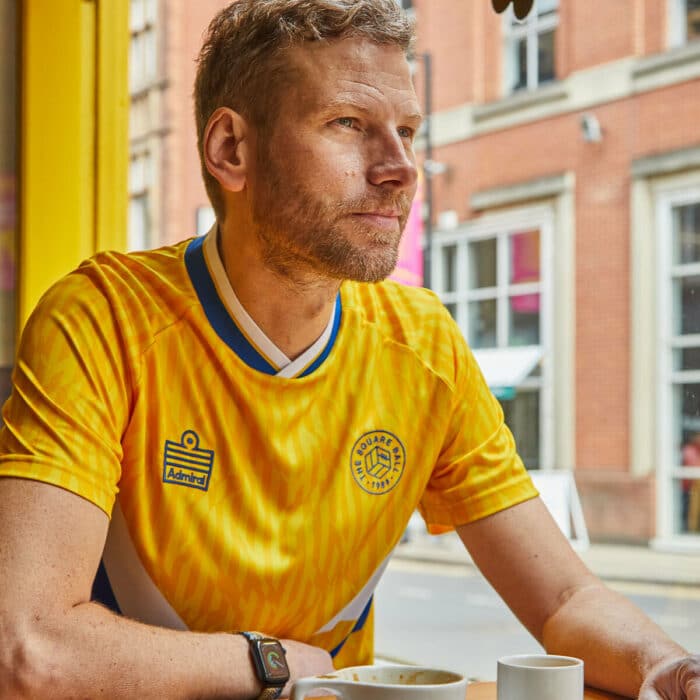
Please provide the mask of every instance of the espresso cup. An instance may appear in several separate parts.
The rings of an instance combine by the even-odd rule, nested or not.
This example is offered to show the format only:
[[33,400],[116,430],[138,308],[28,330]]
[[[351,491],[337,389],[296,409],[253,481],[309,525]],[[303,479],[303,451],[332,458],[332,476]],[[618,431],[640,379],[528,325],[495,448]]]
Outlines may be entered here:
[[412,700],[465,700],[467,679],[458,673],[431,668],[402,665],[387,665],[385,666],[359,666],[346,668],[327,674],[299,679],[292,687],[291,700],[302,700],[311,692],[325,691],[329,695],[334,695],[345,700],[398,700],[405,698]]
[[582,700],[584,691],[584,665],[582,660],[573,657],[539,654],[541,655],[519,655],[503,657],[497,661],[497,700]]

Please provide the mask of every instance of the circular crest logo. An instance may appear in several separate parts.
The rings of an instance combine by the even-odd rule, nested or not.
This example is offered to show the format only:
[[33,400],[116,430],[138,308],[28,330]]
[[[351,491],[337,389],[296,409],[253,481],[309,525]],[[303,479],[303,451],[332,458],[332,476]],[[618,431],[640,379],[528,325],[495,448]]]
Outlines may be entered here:
[[404,470],[406,455],[402,442],[390,432],[379,430],[364,433],[355,443],[352,450],[350,463],[352,474],[357,484],[365,491],[373,495],[385,494],[393,489],[401,478]]

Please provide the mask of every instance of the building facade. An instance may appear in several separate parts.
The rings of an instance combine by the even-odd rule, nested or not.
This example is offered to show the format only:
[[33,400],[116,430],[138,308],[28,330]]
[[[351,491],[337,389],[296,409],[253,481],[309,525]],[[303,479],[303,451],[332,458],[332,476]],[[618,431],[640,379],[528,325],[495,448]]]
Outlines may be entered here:
[[188,0],[130,0],[130,61],[129,78],[131,101],[130,126],[129,207],[129,248],[137,249],[169,244],[207,230],[213,222],[213,215],[202,181],[197,150],[192,95],[196,69],[196,60],[208,23],[218,10],[229,4],[226,0],[202,0],[195,3]]
[[416,81],[423,95],[428,76],[433,111],[430,121],[431,161],[425,170],[433,192],[433,233],[430,238],[431,283],[461,326],[504,409],[528,468],[573,471],[591,536],[600,540],[652,541],[662,547],[700,549],[700,446],[700,361],[700,2],[696,0],[536,0],[533,12],[521,23],[509,12],[496,16],[489,3],[472,0],[413,0],[418,30]]

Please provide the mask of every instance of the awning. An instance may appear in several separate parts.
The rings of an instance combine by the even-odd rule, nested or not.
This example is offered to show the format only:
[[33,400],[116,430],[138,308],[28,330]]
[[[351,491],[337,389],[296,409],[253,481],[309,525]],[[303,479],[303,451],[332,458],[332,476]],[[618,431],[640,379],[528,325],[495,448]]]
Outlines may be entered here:
[[528,346],[526,347],[516,347],[477,349],[473,351],[475,357],[489,386],[497,398],[506,400],[514,398],[517,388],[532,371],[542,358],[542,350],[540,346]]

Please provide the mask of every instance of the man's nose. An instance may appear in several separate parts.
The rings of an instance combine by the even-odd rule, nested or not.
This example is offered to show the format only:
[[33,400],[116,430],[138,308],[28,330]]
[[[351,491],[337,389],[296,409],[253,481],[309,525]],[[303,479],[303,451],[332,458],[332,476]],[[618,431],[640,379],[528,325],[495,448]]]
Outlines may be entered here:
[[374,145],[371,162],[368,172],[368,179],[371,184],[379,186],[389,186],[397,190],[408,190],[415,187],[417,180],[417,170],[413,156],[412,146],[406,140],[401,138],[396,132],[392,133],[388,132],[377,137]]

